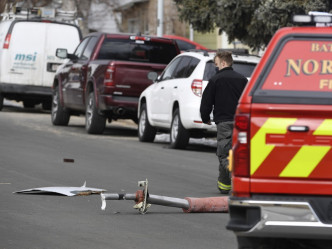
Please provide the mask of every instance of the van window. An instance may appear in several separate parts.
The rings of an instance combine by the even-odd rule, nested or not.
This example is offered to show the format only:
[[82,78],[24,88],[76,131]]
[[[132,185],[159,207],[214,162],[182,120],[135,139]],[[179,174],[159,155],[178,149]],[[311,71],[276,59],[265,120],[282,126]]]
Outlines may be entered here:
[[332,47],[332,40],[315,38],[307,40],[300,39],[290,39],[283,41],[279,48],[274,53],[270,60],[263,71],[263,76],[257,85],[253,100],[256,102],[271,103],[271,101],[277,103],[312,104],[332,104],[332,61],[331,57]]

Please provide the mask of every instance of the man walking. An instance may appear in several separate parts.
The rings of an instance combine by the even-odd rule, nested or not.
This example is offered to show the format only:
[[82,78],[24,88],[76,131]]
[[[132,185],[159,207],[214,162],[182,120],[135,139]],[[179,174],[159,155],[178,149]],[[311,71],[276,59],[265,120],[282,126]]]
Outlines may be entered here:
[[213,109],[213,120],[217,126],[217,154],[219,161],[219,166],[218,189],[223,194],[228,194],[231,189],[231,177],[228,168],[229,163],[227,158],[232,145],[232,137],[235,111],[240,97],[245,87],[248,80],[242,75],[234,71],[232,67],[233,63],[233,60],[231,52],[225,51],[217,52],[217,53],[214,59],[215,64],[219,71],[209,80],[208,84],[203,93],[200,109],[201,116],[203,123],[211,125],[210,114]]

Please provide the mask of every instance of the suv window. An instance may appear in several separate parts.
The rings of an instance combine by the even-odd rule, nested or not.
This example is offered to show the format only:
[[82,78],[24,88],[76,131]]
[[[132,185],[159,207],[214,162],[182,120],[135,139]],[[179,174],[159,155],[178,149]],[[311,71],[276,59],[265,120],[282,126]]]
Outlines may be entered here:
[[[248,78],[250,78],[252,73],[254,70],[256,66],[256,64],[252,63],[236,61],[233,61],[233,66],[232,66],[234,70],[235,71],[242,74],[243,75]],[[213,61],[208,61],[206,64],[205,70],[204,73],[203,80],[208,80],[217,72],[216,67]]]
[[299,37],[296,39],[285,39],[272,56],[265,69],[263,70],[265,73],[257,85],[253,100],[254,102],[269,103],[318,104],[332,104],[332,62],[327,52],[330,51],[332,44],[330,40],[326,39],[312,38],[314,39],[304,40]]
[[249,78],[254,70],[256,66],[256,64],[249,63],[243,62],[234,61],[232,66],[234,70],[235,71],[240,73],[246,77]]
[[186,79],[188,77],[190,77],[190,76],[197,66],[199,64],[200,60],[196,58],[192,58],[190,62],[187,67],[187,70],[185,75]]
[[144,41],[135,41],[127,39],[122,39],[106,38],[103,43],[100,50],[99,55],[97,59],[117,60],[130,61],[142,62],[151,63],[168,64],[177,54],[176,47],[172,44],[162,42]]
[[203,77],[203,80],[207,81],[215,75],[217,71],[216,67],[213,61],[211,60],[212,61],[208,61],[206,64]]
[[173,76],[173,78],[185,78],[189,77],[198,64],[200,60],[187,56],[182,56],[182,58],[180,62],[177,66],[176,70]]
[[172,79],[175,71],[176,70],[178,65],[182,58],[180,57],[177,58],[168,65],[161,77],[161,81],[162,80]]

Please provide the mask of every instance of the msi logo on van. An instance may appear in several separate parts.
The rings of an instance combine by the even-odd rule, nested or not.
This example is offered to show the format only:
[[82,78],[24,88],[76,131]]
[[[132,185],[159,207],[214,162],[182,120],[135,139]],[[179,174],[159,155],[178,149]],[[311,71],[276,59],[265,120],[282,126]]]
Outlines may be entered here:
[[36,61],[37,52],[36,52],[32,54],[19,54],[19,53],[15,55],[15,61]]

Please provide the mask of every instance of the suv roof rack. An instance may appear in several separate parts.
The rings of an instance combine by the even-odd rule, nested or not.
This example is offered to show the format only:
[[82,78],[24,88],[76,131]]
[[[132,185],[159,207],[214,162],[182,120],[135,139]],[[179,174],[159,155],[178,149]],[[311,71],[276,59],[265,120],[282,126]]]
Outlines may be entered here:
[[185,52],[199,52],[203,53],[204,56],[209,56],[208,51],[203,49],[188,49],[190,50],[185,50]]

